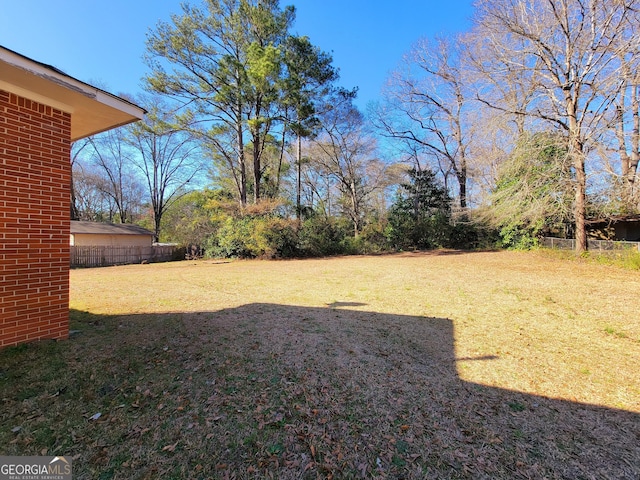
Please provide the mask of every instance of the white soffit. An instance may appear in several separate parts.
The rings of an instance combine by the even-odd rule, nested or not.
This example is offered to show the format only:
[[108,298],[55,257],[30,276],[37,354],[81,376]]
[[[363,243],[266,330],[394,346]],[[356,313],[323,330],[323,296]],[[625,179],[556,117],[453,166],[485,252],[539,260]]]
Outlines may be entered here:
[[79,139],[140,120],[144,117],[145,110],[128,101],[73,78],[51,66],[43,64],[0,46],[0,89],[63,111],[71,114],[71,142]]

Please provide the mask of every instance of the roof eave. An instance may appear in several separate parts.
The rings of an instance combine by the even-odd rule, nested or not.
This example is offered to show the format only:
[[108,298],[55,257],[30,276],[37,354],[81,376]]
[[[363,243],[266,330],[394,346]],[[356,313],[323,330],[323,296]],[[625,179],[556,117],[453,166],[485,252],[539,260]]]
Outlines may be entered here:
[[9,92],[52,107],[71,114],[71,142],[143,119],[146,111],[132,102],[76,79],[51,66],[36,61],[4,47],[0,46],[0,63],[4,63],[0,77],[0,88]]

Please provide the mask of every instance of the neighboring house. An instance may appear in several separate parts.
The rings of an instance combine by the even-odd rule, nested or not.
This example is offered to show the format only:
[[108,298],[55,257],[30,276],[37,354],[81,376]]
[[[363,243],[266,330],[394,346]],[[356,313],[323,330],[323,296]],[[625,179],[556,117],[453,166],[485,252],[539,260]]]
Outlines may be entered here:
[[103,223],[83,221],[71,221],[70,234],[70,246],[143,246],[150,247],[153,243],[154,233],[136,225],[128,224],[119,224]]
[[139,226],[128,224],[117,224],[81,221],[71,221],[70,232],[70,267],[92,267],[168,261],[184,258],[184,251],[179,249],[173,244],[153,244],[154,233]]
[[640,241],[640,215],[619,215],[606,218],[587,220],[586,225],[588,234],[592,237],[607,240],[611,240],[637,242]]
[[73,141],[142,119],[145,111],[132,103],[69,76],[54,67],[36,61],[0,46],[0,347],[36,340],[67,338],[69,329],[70,195],[71,173],[70,154]]

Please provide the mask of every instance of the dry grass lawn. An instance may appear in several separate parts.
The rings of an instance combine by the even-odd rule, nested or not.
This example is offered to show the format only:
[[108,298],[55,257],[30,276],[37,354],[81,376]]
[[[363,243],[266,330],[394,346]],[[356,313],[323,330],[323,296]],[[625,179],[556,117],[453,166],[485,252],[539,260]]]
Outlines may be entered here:
[[80,331],[67,341],[17,347],[0,352],[0,455],[65,454],[74,457],[74,479],[230,478],[301,478],[640,479],[640,299],[640,273],[556,258],[540,253],[496,252],[442,252],[285,261],[194,261],[71,271],[72,329]]

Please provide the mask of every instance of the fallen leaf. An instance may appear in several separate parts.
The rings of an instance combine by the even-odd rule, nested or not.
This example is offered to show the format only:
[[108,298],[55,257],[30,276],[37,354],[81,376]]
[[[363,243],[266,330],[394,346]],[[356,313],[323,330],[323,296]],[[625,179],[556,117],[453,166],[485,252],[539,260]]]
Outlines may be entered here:
[[161,451],[165,451],[174,452],[175,449],[179,443],[179,441],[172,445],[167,445],[161,449],[163,450]]

